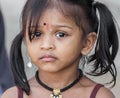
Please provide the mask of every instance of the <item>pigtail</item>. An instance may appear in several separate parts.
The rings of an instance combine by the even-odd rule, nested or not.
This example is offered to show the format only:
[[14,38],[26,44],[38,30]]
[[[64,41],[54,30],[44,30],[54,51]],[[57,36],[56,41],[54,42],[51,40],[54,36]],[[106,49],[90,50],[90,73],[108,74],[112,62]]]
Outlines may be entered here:
[[30,87],[28,83],[27,78],[25,74],[24,67],[24,63],[21,51],[22,42],[23,38],[23,34],[21,33],[19,33],[14,40],[11,47],[10,54],[10,61],[11,65],[14,78],[15,83],[18,87],[23,89],[27,94],[28,96],[30,93]]
[[96,44],[95,50],[95,54],[92,56],[91,61],[95,61],[95,66],[93,71],[92,74],[93,75],[97,76],[102,75],[106,73],[110,72],[110,74],[111,74],[113,78],[110,83],[113,83],[113,87],[116,83],[116,79],[117,73],[115,65],[114,60],[118,51],[118,45],[119,47],[118,38],[117,31],[115,26],[115,22],[114,18],[108,8],[104,5],[98,2],[94,3],[93,6],[94,10],[99,11],[100,20],[96,15],[97,19],[97,24],[101,26],[97,26],[101,28],[99,28],[99,32],[95,31],[98,33],[98,38]]

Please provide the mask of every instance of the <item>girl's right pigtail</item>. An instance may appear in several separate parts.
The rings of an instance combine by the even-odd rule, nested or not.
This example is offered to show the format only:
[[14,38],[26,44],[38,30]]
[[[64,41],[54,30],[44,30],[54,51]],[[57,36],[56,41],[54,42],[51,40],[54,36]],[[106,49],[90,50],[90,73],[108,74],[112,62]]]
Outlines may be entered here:
[[98,26],[98,30],[96,31],[98,36],[98,38],[96,44],[95,50],[95,54],[93,55],[91,60],[94,61],[95,59],[95,68],[92,73],[92,75],[96,75],[97,76],[102,75],[109,72],[112,76],[113,77],[110,83],[113,83],[113,87],[116,83],[116,79],[117,73],[115,65],[114,60],[118,51],[118,47],[119,45],[117,32],[114,18],[109,10],[104,4],[97,2],[96,2],[93,4],[93,8],[96,10],[97,14],[96,16],[98,21],[97,22]]
[[30,93],[30,87],[28,83],[27,78],[25,74],[24,67],[24,63],[21,50],[22,42],[23,38],[23,34],[21,33],[19,33],[14,40],[11,47],[10,54],[10,61],[11,65],[14,78],[15,83],[18,87],[23,89],[26,93],[28,96]]

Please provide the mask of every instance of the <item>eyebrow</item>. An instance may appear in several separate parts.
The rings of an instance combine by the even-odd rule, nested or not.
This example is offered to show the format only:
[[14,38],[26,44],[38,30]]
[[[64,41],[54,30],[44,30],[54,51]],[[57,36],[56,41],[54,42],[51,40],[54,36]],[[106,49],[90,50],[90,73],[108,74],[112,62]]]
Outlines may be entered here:
[[[54,27],[62,28],[62,27],[66,28],[73,29],[71,26],[63,25],[62,25],[56,24],[58,25],[54,25]],[[32,25],[33,26],[29,26],[32,28],[36,28],[36,26]],[[38,25],[38,29],[40,27],[44,27],[42,25]]]
[[58,25],[58,24],[54,27],[63,27],[71,29],[74,29],[70,26],[64,25]]

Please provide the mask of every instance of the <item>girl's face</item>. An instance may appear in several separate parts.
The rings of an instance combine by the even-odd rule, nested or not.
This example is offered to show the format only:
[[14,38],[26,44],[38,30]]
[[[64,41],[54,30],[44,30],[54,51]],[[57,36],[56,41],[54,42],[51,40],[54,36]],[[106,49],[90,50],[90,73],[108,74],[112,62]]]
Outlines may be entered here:
[[[85,41],[83,41],[82,36],[82,30],[80,30],[78,26],[75,24],[73,20],[64,16],[58,11],[54,9],[50,9],[45,11],[40,19],[39,24],[37,30],[37,32],[32,32],[36,35],[35,36],[30,43],[28,32],[27,30],[26,33],[26,42],[28,53],[33,63],[41,70],[51,72],[56,72],[62,70],[66,68],[77,68],[81,57],[81,53],[85,47]],[[34,29],[34,25],[33,25],[31,29]]]

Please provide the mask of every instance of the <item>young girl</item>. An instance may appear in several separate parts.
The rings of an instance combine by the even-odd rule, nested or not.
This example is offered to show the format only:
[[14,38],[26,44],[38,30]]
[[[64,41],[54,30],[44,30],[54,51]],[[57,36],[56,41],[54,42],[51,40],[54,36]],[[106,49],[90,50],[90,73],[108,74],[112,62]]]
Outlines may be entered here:
[[[16,86],[8,90],[3,94],[2,98],[115,98],[113,94],[106,88],[102,85],[95,82],[86,77],[79,68],[79,63],[83,62],[85,64],[80,66],[88,67],[91,63],[93,66],[89,74],[95,76],[99,76],[108,73],[110,73],[112,77],[111,84],[112,82],[114,87],[116,80],[116,70],[114,60],[118,50],[118,38],[113,16],[106,6],[104,4],[97,2],[92,1],[94,0],[27,0],[26,4],[23,11],[22,18],[22,29],[20,33],[16,37],[12,44],[10,57]],[[33,78],[28,81],[24,69],[24,64],[22,55],[21,50],[21,45],[23,40],[24,40],[27,48],[28,54],[32,63],[38,67],[38,70]],[[93,48],[95,43],[95,51],[93,54],[89,55],[90,52]],[[87,66],[87,62],[89,65]]]

